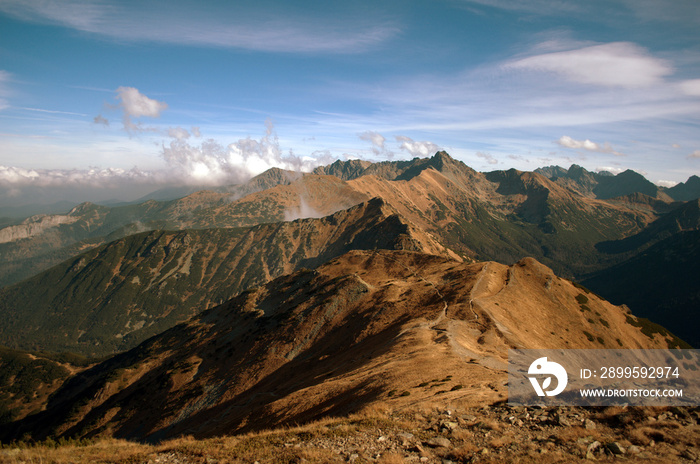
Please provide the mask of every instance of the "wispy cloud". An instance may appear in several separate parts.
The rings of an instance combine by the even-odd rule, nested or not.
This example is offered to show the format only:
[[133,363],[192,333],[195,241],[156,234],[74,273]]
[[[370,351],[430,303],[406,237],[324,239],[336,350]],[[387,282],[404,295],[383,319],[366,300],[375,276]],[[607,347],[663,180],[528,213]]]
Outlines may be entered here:
[[693,79],[691,80],[687,80],[680,82],[680,86],[682,90],[686,95],[693,96],[700,96],[700,79]]
[[387,149],[385,145],[386,138],[381,134],[377,132],[373,131],[366,131],[357,135],[362,140],[370,142],[372,146],[371,148],[374,155],[381,156],[394,155],[391,153],[387,152]]
[[595,168],[596,173],[597,172],[607,172],[611,173],[615,175],[619,174],[625,171],[627,169],[617,166],[600,166]]
[[700,16],[700,4],[695,0],[674,0],[671,4],[655,0],[589,0],[585,3],[575,0],[461,0],[464,5],[469,5],[493,8],[542,16],[567,16],[576,15],[576,17],[603,23],[622,20],[628,22],[630,17],[638,18],[646,22],[651,21],[670,22],[694,24]]
[[669,188],[674,186],[678,184],[679,183],[675,181],[665,180],[658,180],[657,182],[656,180],[656,185]]
[[[542,50],[538,43],[531,47],[529,57],[510,59],[473,68],[464,68],[461,72],[424,74],[372,84],[371,88],[346,90],[358,98],[371,100],[371,104],[382,109],[381,113],[362,115],[366,123],[378,127],[389,127],[396,132],[416,131],[435,132],[478,132],[479,137],[487,131],[546,130],[552,132],[553,128],[626,124],[690,117],[700,111],[700,101],[691,95],[695,89],[695,80],[684,81],[684,87],[672,79],[673,64],[657,57],[641,47],[628,43],[599,44],[594,46],[560,42],[558,46],[579,46],[566,51],[551,52],[552,44],[546,45],[547,53],[536,53]],[[598,70],[608,62],[612,71]],[[547,78],[546,73],[554,73],[555,78]],[[345,116],[344,120],[349,124],[353,118]]]
[[577,83],[616,87],[631,88],[648,87],[661,82],[663,78],[671,74],[674,70],[666,61],[652,56],[643,48],[629,42],[619,42],[598,45],[571,50],[536,55],[514,61],[505,65],[509,68],[551,72]]
[[359,18],[349,21],[345,18],[329,17],[320,18],[288,11],[261,10],[250,13],[239,5],[223,3],[217,5],[192,2],[188,4],[155,3],[133,4],[127,2],[87,0],[3,0],[0,4],[0,11],[25,21],[54,24],[124,41],[148,41],[189,45],[223,47],[276,52],[333,53],[351,53],[365,50],[394,36],[399,32],[399,27],[390,21]]
[[476,156],[485,160],[488,164],[493,165],[498,164],[498,160],[495,158],[490,154],[488,153],[478,152],[477,151]]
[[0,70],[0,111],[8,107],[10,105],[6,99],[9,93],[8,86],[9,80],[10,82],[11,77],[10,73],[4,70]]
[[56,110],[43,109],[39,108],[17,107],[17,109],[28,111],[38,112],[52,114],[57,114],[70,115],[87,117],[89,115],[82,113],[72,112]]
[[93,118],[93,122],[96,124],[104,125],[105,126],[109,126],[109,120],[104,117],[100,114],[101,115],[98,115]]
[[517,11],[530,13],[547,14],[576,13],[581,12],[582,8],[578,2],[570,2],[558,0],[462,0],[466,4],[478,5],[512,11]]
[[616,156],[626,156],[623,154],[613,149],[611,145],[607,142],[600,144],[593,142],[588,139],[582,140],[576,140],[566,135],[565,135],[555,142],[561,147],[573,149],[582,149],[595,152],[612,154]]

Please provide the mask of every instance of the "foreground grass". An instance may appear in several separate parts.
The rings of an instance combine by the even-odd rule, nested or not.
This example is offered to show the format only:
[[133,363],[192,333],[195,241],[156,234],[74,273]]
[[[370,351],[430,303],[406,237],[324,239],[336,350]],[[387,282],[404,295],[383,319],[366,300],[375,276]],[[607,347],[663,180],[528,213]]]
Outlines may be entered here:
[[[278,429],[228,437],[221,437],[198,440],[188,436],[166,441],[156,445],[142,444],[125,440],[105,438],[76,443],[69,441],[58,442],[20,443],[5,445],[0,450],[0,463],[43,463],[67,464],[118,463],[235,463],[272,462],[276,463],[325,462],[337,460],[339,454],[320,446],[303,446],[311,441],[330,442],[356,435],[365,435],[369,429],[397,430],[408,427],[407,423],[384,416],[364,413],[341,419],[326,419],[302,426]],[[393,461],[391,453],[386,453],[381,462],[387,463],[404,461]]]
[[433,408],[410,411],[370,410],[345,418],[329,418],[306,425],[233,436],[197,440],[191,437],[183,437],[152,445],[112,439],[76,442],[67,441],[4,445],[0,451],[0,463],[22,464],[155,463],[181,464],[284,463],[374,462],[380,464],[466,462],[514,462],[542,464],[568,462],[613,462],[622,459],[632,462],[643,461],[647,463],[691,462],[700,458],[700,408],[515,408],[497,406],[478,408]]

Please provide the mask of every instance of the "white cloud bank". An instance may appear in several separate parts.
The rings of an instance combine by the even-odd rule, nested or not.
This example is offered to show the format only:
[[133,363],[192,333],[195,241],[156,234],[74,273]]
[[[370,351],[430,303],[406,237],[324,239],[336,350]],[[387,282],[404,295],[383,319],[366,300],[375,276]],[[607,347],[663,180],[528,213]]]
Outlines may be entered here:
[[134,168],[130,170],[115,168],[62,169],[27,169],[19,167],[5,166],[0,165],[0,186],[19,187],[29,186],[40,187],[72,186],[91,187],[113,187],[126,183],[148,183],[158,181],[158,176],[153,173]]
[[[227,185],[243,182],[273,167],[289,170],[307,172],[320,165],[334,161],[327,155],[312,157],[301,157],[291,153],[283,155],[272,123],[267,121],[265,135],[257,140],[248,137],[224,146],[211,138],[198,144],[189,144],[190,131],[179,127],[168,130],[173,140],[162,146],[161,154],[166,166],[160,170],[142,170],[136,167],[129,170],[113,168],[63,169],[31,169],[0,165],[0,187],[12,190],[12,195],[19,195],[24,187],[87,187],[118,188],[136,184],[157,186],[176,184],[203,186]],[[151,109],[131,110],[131,114],[145,114],[148,110],[154,115],[157,107]],[[201,135],[195,126],[191,131],[195,136]]]
[[282,153],[272,124],[269,120],[266,124],[266,133],[261,139],[255,140],[249,137],[224,146],[213,140],[209,139],[198,145],[189,144],[178,130],[174,135],[180,137],[163,146],[162,155],[168,166],[170,176],[190,184],[205,185],[217,185],[242,182],[273,167],[289,170],[307,172],[327,161],[325,158],[300,157],[292,153],[286,154]]

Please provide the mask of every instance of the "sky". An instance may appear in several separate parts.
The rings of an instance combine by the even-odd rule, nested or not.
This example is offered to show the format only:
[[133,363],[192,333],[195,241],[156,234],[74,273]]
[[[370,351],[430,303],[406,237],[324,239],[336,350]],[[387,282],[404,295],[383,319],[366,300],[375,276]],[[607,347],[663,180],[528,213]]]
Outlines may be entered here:
[[700,172],[700,8],[699,0],[361,0],[350,2],[259,0],[252,1],[0,0],[0,206],[35,202],[129,200],[166,185],[212,186],[238,183],[273,166],[306,171],[338,159],[396,160],[430,156],[441,149],[479,171],[515,168],[530,171],[542,166],[578,164],[592,171],[633,169],[659,185],[670,186]]

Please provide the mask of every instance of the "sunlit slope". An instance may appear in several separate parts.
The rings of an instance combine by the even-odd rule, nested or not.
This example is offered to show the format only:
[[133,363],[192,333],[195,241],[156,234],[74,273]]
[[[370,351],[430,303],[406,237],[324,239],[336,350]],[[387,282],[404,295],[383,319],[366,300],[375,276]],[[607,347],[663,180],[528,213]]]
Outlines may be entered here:
[[302,270],[251,290],[71,379],[54,395],[45,412],[13,427],[12,434],[29,432],[39,439],[47,434],[83,437],[106,435],[153,440],[184,434],[205,437],[304,422],[315,418],[349,413],[379,402],[395,408],[458,398],[473,404],[484,404],[505,399],[507,348],[665,348],[674,341],[663,334],[645,335],[629,313],[554,275],[550,269],[530,258],[511,266],[491,262],[468,264],[433,255],[403,251],[350,251],[315,270]]

